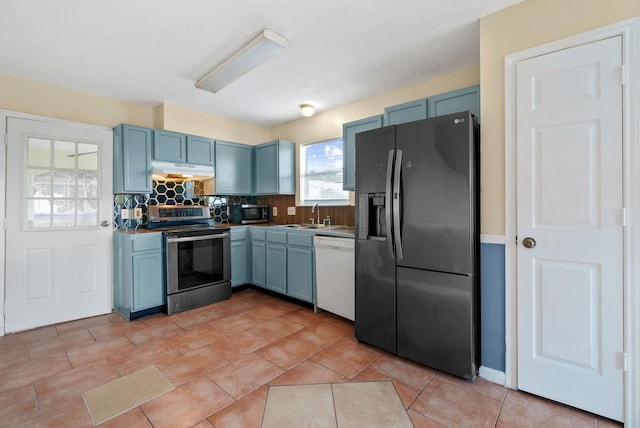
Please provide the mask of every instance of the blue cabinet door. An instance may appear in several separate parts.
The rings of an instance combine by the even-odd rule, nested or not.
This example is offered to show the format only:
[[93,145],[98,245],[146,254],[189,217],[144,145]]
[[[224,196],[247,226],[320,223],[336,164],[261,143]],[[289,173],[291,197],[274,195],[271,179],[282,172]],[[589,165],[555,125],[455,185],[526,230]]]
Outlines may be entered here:
[[247,284],[247,245],[246,240],[241,240],[239,241],[231,241],[231,285],[235,287],[236,286]]
[[248,249],[247,242],[248,228],[243,226],[244,227],[233,227],[230,232],[231,248],[231,282],[232,286],[239,286],[247,283],[248,261]]
[[251,278],[252,278],[251,283],[256,286],[265,287],[266,285],[266,241],[252,241],[252,254],[251,261],[252,259]]
[[250,195],[252,191],[252,147],[247,145],[240,144],[216,140],[215,145],[216,194],[223,195]]
[[150,168],[152,144],[152,129],[123,124],[114,128],[114,153],[113,162],[114,166],[113,177],[113,193],[151,193],[152,187],[150,172]]
[[153,153],[153,158],[154,160],[171,162],[184,163],[186,162],[186,135],[169,131],[159,130],[154,130]]
[[468,110],[475,114],[480,123],[480,87],[477,85],[471,87],[465,88],[434,96],[428,98],[429,107],[428,108],[429,117],[434,117],[462,111]]
[[207,138],[188,135],[186,137],[186,163],[193,164],[214,165],[214,150],[215,148],[213,140]]
[[287,247],[284,245],[273,244],[267,243],[266,248],[266,288],[285,294],[287,290]]
[[378,115],[368,118],[343,124],[343,190],[355,190],[355,134],[361,132],[382,127],[383,121],[383,115]]
[[384,108],[384,124],[385,126],[405,123],[428,118],[427,112],[428,108],[426,99],[421,99],[390,107]]
[[313,249],[309,248],[290,247],[287,250],[287,295],[305,301],[313,303],[314,299],[313,287],[314,281],[314,256]]
[[133,298],[131,311],[133,312],[163,305],[165,301],[162,252],[158,251],[152,252],[145,252],[133,255],[133,261],[132,265],[133,271]]
[[261,195],[290,194],[295,194],[295,144],[291,142],[283,140],[276,140],[271,142],[262,144],[255,147],[255,184],[254,188],[256,194]]
[[279,190],[278,185],[278,143],[275,141],[269,143],[263,144],[255,147],[255,194],[277,194]]

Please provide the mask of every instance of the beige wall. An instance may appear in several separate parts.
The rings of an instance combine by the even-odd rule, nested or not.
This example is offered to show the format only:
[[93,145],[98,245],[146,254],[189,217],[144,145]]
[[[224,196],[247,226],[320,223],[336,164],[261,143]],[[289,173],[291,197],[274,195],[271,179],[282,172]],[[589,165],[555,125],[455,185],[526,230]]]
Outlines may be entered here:
[[190,109],[167,103],[163,103],[163,107],[164,111],[163,122],[160,128],[169,130],[223,140],[253,145],[270,141],[269,128],[259,126]]
[[148,127],[155,127],[155,116],[153,108],[62,88],[12,77],[5,75],[0,75],[0,108],[25,113],[103,126],[112,127],[120,123],[128,123]]
[[365,118],[383,113],[385,107],[391,106],[442,93],[479,84],[480,80],[479,67],[474,67],[392,91],[331,110],[319,113],[309,118],[304,118],[271,128],[271,139],[281,138],[301,144],[321,141],[342,136],[342,127],[343,123]]
[[482,19],[480,29],[481,38],[480,45],[481,63],[480,67],[482,133],[482,234],[504,234],[505,222],[504,169],[504,107],[504,56],[529,48],[601,27],[640,15],[640,0],[527,0],[521,3],[488,16]]
[[8,110],[55,118],[108,127],[113,127],[121,123],[126,123],[146,127],[170,130],[255,145],[269,140],[269,129],[262,127],[193,110],[166,103],[153,107],[80,92],[72,90],[4,75],[0,75],[0,109]]

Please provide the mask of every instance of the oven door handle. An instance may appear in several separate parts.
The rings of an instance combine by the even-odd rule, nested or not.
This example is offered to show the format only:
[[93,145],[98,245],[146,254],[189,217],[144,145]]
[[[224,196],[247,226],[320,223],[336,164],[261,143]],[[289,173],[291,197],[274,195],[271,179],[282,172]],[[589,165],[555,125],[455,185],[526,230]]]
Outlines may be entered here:
[[225,233],[201,235],[189,237],[167,237],[167,243],[196,241],[212,239],[221,239],[230,237],[230,233],[226,232]]

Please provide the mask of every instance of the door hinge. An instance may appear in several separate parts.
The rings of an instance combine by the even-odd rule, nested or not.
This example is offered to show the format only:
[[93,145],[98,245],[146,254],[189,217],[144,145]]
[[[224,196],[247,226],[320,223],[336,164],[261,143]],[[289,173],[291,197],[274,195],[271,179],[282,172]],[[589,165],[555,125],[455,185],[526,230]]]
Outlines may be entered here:
[[626,69],[625,65],[621,65],[619,68],[619,73],[620,83],[623,87],[626,83]]
[[624,352],[622,354],[622,368],[623,372],[627,372],[628,370],[628,361],[627,354],[628,353]]
[[5,139],[4,137],[5,146],[8,146],[8,133],[5,133]]
[[622,209],[621,215],[622,227],[626,227],[627,225],[627,212],[626,208],[622,208]]
[[7,220],[5,217],[2,221],[2,228],[3,230],[7,230]]

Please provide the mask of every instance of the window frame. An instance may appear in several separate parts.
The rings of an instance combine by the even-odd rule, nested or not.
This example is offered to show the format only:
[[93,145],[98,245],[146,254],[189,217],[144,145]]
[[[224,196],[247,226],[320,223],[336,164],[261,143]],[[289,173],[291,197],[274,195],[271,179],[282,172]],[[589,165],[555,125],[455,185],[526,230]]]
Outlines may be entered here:
[[[313,173],[308,175],[306,174],[306,170],[307,158],[306,160],[307,149],[312,146],[320,144],[324,144],[335,141],[340,141],[342,144],[342,154],[344,157],[344,141],[342,136],[304,144],[300,144],[299,159],[299,172],[298,176],[299,180],[299,202],[300,206],[312,206],[317,203],[326,206],[349,206],[351,198],[349,191],[342,189],[345,194],[345,198],[335,199],[312,199],[306,197],[306,187],[307,177],[315,175]],[[340,172],[344,175],[344,167],[340,166]],[[314,173],[319,175],[325,173]]]

